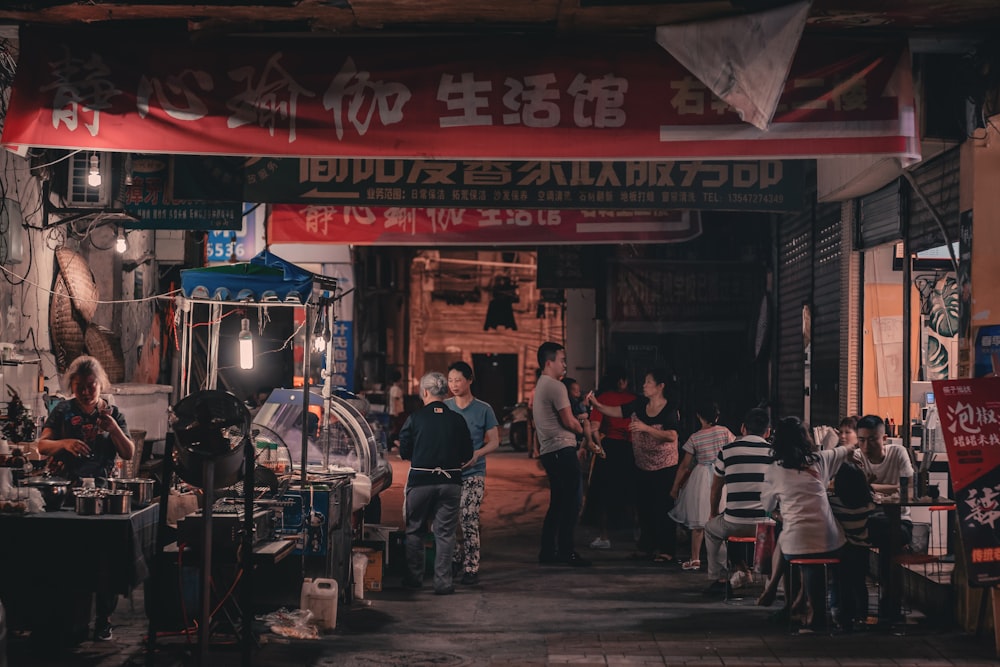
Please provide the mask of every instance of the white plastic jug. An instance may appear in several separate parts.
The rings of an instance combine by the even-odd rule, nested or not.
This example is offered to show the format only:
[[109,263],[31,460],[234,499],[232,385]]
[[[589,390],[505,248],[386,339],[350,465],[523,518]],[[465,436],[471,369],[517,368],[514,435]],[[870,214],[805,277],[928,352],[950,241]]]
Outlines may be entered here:
[[354,598],[360,600],[364,599],[364,579],[368,564],[368,557],[366,553],[356,548],[352,552],[352,561],[354,588],[353,589]]
[[317,626],[323,629],[332,629],[336,628],[338,600],[338,584],[336,580],[323,578],[306,578],[303,582],[300,600],[300,609],[310,609]]

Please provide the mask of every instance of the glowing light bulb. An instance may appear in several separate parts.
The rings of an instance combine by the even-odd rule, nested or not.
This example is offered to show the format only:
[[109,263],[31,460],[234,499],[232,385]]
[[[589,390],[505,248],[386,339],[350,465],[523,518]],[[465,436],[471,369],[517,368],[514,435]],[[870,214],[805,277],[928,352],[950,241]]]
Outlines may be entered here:
[[100,187],[102,183],[102,176],[100,170],[99,159],[97,154],[91,154],[89,161],[89,169],[87,182],[89,187]]
[[238,336],[240,364],[240,368],[244,370],[251,370],[254,366],[254,360],[253,339],[249,327],[249,319],[243,318],[241,322],[241,330]]
[[326,339],[324,334],[318,334],[313,340],[313,347],[315,352],[321,353],[325,351],[326,347]]
[[118,254],[124,254],[128,249],[128,243],[123,229],[119,228],[118,234],[115,243],[115,249]]

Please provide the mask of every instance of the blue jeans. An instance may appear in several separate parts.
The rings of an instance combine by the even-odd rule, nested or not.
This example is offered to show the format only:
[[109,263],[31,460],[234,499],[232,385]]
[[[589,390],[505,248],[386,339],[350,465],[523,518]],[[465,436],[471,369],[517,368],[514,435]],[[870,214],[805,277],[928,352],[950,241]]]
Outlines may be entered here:
[[574,551],[574,532],[579,512],[580,469],[576,448],[572,447],[565,447],[556,451],[541,455],[540,459],[548,477],[550,488],[550,505],[543,522],[540,558],[568,558]]

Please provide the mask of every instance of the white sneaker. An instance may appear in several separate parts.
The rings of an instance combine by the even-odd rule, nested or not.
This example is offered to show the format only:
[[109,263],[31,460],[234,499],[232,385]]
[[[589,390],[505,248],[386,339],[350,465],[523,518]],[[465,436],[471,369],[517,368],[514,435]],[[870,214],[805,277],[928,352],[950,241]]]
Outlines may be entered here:
[[591,542],[589,546],[592,549],[601,549],[606,550],[611,548],[610,540],[598,537]]

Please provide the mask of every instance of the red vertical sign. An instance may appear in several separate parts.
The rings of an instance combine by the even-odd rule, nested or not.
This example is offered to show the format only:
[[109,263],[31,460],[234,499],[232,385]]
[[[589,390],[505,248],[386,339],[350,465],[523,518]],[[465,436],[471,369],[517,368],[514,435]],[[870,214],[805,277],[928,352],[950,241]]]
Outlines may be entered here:
[[967,561],[970,586],[988,587],[1000,584],[1000,378],[991,377],[932,382],[945,442]]

